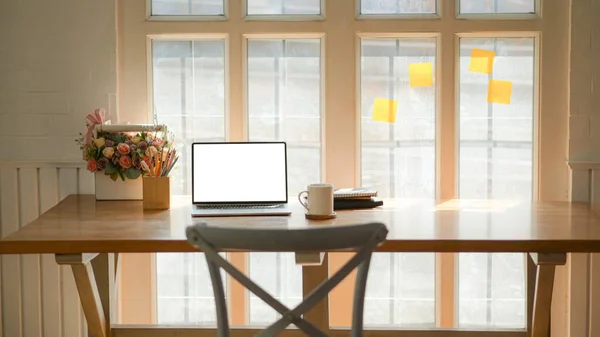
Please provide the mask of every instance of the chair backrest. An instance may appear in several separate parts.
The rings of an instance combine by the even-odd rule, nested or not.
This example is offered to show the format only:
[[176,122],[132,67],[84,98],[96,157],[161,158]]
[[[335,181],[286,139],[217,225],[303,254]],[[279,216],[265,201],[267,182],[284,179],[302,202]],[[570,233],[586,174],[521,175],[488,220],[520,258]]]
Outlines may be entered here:
[[201,223],[187,227],[186,234],[189,242],[195,244],[200,237],[217,250],[238,250],[272,252],[325,251],[340,250],[347,250],[363,246],[375,236],[377,241],[381,243],[385,240],[388,231],[385,225],[381,223],[372,223],[340,226],[332,225],[314,226],[296,229],[285,227],[258,227],[212,226],[205,223]]

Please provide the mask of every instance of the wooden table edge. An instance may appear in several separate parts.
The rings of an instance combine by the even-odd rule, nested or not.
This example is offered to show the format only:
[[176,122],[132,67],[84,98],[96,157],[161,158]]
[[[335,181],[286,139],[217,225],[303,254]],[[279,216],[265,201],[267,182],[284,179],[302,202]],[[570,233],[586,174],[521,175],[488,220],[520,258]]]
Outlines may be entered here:
[[[556,240],[534,241],[511,241],[451,240],[403,240],[387,241],[376,249],[376,252],[385,253],[531,253],[595,253],[600,252],[600,241],[584,240]],[[68,254],[91,253],[173,253],[200,252],[196,248],[191,246],[184,240],[141,240],[137,239],[127,240],[30,240],[11,240],[10,236],[0,241],[0,254]]]

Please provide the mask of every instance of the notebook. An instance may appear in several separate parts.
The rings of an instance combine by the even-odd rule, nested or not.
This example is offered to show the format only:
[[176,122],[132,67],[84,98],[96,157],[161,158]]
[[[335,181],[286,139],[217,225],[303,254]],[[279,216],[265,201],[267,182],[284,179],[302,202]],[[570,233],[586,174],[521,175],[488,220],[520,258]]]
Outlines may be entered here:
[[334,199],[342,199],[351,198],[355,199],[360,198],[369,199],[374,196],[377,196],[377,191],[370,188],[364,187],[360,187],[358,188],[352,188],[338,189],[334,191]]
[[246,143],[192,143],[192,217],[221,216],[276,215],[287,215],[291,214],[288,204],[286,146],[285,142],[250,142]]
[[383,201],[375,198],[368,197],[365,199],[354,199],[344,198],[338,199],[340,198],[334,200],[334,210],[357,209],[366,209],[378,207],[383,205]]

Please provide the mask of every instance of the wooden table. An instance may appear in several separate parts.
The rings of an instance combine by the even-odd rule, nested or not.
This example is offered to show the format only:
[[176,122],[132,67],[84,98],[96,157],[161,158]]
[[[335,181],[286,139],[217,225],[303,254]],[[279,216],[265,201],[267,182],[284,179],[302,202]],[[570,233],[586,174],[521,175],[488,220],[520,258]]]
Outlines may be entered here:
[[[197,336],[214,335],[214,329],[182,329],[174,327],[125,327],[114,324],[114,291],[119,252],[192,252],[196,250],[186,242],[184,229],[187,225],[202,221],[217,224],[240,226],[279,226],[293,228],[373,222],[383,222],[388,226],[389,234],[386,242],[377,249],[382,252],[528,252],[536,266],[535,292],[530,310],[532,324],[529,332],[473,332],[453,330],[411,331],[394,331],[374,330],[365,332],[365,336],[524,336],[545,337],[548,333],[555,265],[566,263],[566,252],[600,252],[600,218],[590,211],[587,205],[562,202],[530,203],[507,201],[454,200],[443,202],[427,200],[385,200],[385,206],[373,210],[341,211],[336,219],[321,221],[305,220],[302,207],[292,202],[293,210],[292,216],[263,217],[191,218],[189,197],[174,197],[169,211],[143,211],[141,201],[97,202],[92,195],[71,195],[36,220],[0,241],[0,254],[55,254],[57,263],[71,265],[91,336],[113,336],[117,337],[144,336]],[[307,315],[318,326],[328,329],[326,302]],[[318,268],[303,276],[306,282],[316,284],[328,275],[326,268]],[[250,336],[256,329],[238,329],[233,336]],[[348,330],[330,330],[333,336],[348,336]],[[286,330],[286,336],[301,336],[298,330]]]

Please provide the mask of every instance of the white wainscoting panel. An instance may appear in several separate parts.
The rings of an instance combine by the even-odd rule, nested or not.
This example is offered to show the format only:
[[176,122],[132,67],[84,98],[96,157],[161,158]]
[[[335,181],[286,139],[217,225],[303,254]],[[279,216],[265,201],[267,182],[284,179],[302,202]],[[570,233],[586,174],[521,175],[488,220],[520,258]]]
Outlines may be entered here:
[[[600,336],[600,254],[596,253],[591,255],[590,262],[590,278],[589,282],[590,296],[589,329],[589,336]],[[591,176],[590,177],[590,193],[591,197],[590,202],[591,208],[600,216],[600,170],[597,166],[590,169]]]
[[[0,257],[0,337],[87,337],[87,327],[80,304],[75,283],[69,266],[57,266],[52,253],[42,255],[5,255]],[[0,236],[6,236],[35,219],[70,194],[80,193],[87,194],[94,194],[93,175],[85,170],[82,163],[41,163],[23,162],[21,163],[0,163]]]
[[[568,281],[568,312],[567,322],[568,328],[568,337],[595,337],[600,336],[600,254],[569,254],[567,265]],[[600,163],[592,162],[568,162],[571,172],[571,202],[587,202],[593,210],[600,215]]]

